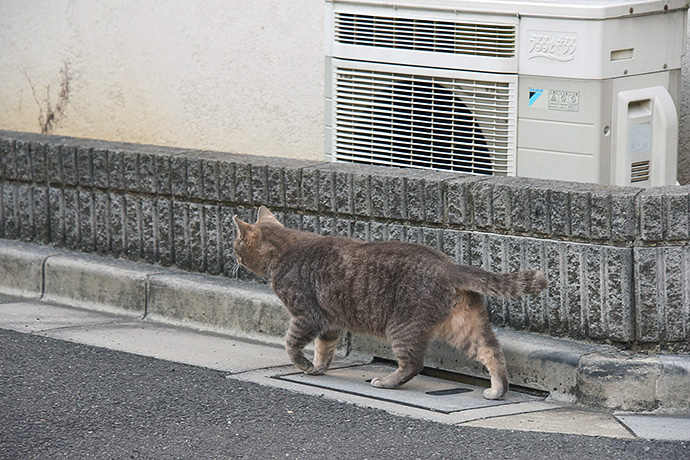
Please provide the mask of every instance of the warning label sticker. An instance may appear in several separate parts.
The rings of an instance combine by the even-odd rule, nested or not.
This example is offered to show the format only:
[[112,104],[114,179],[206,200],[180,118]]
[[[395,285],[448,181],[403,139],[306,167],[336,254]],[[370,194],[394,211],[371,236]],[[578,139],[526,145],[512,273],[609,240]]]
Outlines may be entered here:
[[573,112],[579,112],[579,92],[555,90],[548,90],[548,109],[551,110]]

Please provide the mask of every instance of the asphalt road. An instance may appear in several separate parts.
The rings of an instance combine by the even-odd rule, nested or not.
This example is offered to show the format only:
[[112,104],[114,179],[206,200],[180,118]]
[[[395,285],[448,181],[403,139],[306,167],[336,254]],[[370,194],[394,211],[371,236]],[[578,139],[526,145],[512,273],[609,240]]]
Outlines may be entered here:
[[458,427],[400,417],[381,411],[226,378],[221,372],[0,329],[0,459],[395,459],[578,459],[690,459],[689,443],[616,439]]

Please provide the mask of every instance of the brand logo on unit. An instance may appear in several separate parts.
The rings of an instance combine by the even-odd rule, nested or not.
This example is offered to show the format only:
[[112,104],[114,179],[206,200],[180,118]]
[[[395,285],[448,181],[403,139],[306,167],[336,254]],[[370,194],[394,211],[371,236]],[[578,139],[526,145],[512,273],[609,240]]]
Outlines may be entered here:
[[567,62],[574,59],[577,45],[577,35],[557,32],[539,31],[530,32],[529,40],[530,46],[528,54],[528,59],[545,58],[552,61],[563,62]]

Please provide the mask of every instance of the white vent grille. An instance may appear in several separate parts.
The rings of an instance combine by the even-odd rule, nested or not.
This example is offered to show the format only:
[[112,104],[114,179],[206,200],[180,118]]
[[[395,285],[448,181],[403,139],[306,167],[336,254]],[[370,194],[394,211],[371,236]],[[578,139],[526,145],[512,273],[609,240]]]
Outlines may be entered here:
[[363,15],[359,14],[335,13],[335,40],[343,44],[411,50],[503,58],[511,58],[515,56],[516,36],[515,26],[506,24],[487,24],[471,22],[461,22]]
[[511,83],[392,73],[378,71],[337,68],[335,78],[334,157],[339,161],[456,171],[477,174],[515,175],[515,85]]
[[631,165],[631,183],[641,182],[649,180],[650,176],[650,163],[649,159],[644,161],[634,162]]

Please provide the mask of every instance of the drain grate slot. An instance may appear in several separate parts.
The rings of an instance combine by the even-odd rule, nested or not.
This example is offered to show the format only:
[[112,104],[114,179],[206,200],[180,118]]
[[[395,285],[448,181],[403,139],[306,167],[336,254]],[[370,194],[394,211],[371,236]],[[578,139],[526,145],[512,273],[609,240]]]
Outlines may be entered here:
[[426,393],[427,395],[438,396],[446,396],[460,394],[469,392],[473,391],[471,389],[463,388],[451,388],[453,389],[448,389],[431,391],[427,391]]

